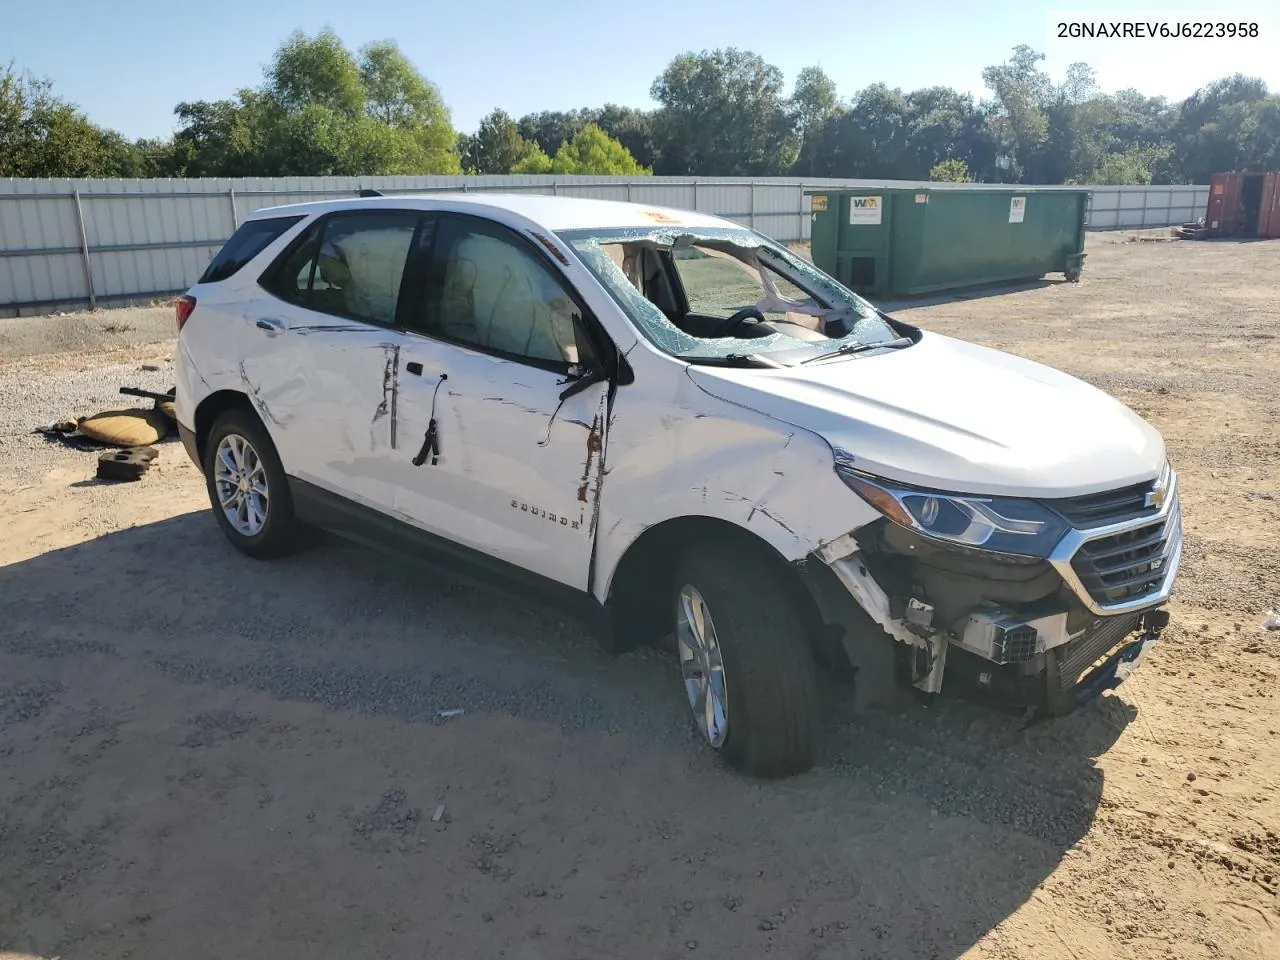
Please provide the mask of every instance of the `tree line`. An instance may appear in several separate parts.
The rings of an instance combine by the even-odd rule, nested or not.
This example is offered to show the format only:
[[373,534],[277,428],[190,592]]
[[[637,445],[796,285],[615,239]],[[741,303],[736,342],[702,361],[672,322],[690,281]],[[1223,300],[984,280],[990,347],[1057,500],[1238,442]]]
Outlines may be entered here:
[[241,89],[227,100],[182,102],[175,107],[177,132],[170,138],[132,141],[95,125],[44,81],[10,66],[0,69],[0,177],[219,177],[317,175],[562,173],[579,174],[848,177],[1093,184],[1205,183],[1215,170],[1280,169],[1280,99],[1262,80],[1237,74],[1215,81],[1179,103],[1130,90],[1102,93],[1088,64],[1073,63],[1060,84],[1042,70],[1043,53],[1018,45],[1006,62],[984,68],[985,99],[939,86],[906,91],[876,82],[845,100],[821,67],[805,67],[787,93],[783,73],[755,53],[733,48],[677,55],[651,86],[654,110],[611,105],[535,113],[516,119],[498,108],[482,119],[475,133],[457,133],[440,92],[390,40],[352,50],[328,29],[312,36],[296,31],[278,48],[259,87]]

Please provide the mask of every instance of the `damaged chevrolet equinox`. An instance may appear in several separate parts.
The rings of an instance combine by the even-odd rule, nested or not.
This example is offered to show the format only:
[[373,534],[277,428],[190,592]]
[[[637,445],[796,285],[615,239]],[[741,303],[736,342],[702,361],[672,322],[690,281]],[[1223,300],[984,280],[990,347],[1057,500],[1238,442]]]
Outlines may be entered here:
[[735,223],[698,213],[598,200],[465,194],[354,199],[262,209],[241,225],[179,304],[176,409],[185,448],[204,473],[216,521],[236,548],[257,559],[288,551],[304,524],[435,560],[457,573],[574,604],[614,652],[654,640],[672,644],[697,733],[738,769],[755,776],[783,776],[810,768],[820,743],[819,675],[847,680],[859,706],[890,703],[898,691],[968,691],[1011,709],[1052,716],[1066,713],[1124,680],[1163,629],[1183,543],[1177,482],[1159,433],[1120,403],[1090,385],[1035,363],[918,328],[883,313],[783,246]]

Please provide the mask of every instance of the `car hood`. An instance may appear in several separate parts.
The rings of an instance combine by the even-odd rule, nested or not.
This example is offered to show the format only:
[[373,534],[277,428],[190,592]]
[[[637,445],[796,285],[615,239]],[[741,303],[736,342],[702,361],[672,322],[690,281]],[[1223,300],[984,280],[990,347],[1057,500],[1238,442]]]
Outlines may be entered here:
[[837,461],[890,480],[954,492],[1051,498],[1083,495],[1157,478],[1165,463],[1165,444],[1157,431],[1117,400],[1078,379],[1035,362],[933,333],[927,333],[912,347],[860,355],[780,370],[690,366],[688,375],[706,393],[821,435],[831,445]]

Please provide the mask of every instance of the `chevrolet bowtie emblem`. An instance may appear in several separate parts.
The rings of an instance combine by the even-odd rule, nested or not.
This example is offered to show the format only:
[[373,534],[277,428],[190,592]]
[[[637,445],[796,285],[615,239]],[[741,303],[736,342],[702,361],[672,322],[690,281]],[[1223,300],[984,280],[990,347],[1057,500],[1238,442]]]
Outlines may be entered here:
[[1160,484],[1147,493],[1144,500],[1144,507],[1151,508],[1161,509],[1164,505],[1167,497],[1167,485]]

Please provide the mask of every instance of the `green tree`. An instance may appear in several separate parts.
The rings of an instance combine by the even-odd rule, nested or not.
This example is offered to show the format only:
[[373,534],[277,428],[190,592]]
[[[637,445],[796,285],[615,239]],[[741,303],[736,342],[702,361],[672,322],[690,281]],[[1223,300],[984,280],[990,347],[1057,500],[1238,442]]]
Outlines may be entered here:
[[1083,175],[1070,178],[1067,182],[1084,184],[1135,185],[1148,185],[1167,168],[1172,151],[1172,144],[1146,145],[1134,143],[1119,151],[1112,152],[1100,157],[1094,167]]
[[365,95],[360,68],[355,58],[331,29],[327,28],[311,38],[300,30],[294,31],[278,49],[267,71],[267,93],[286,111],[298,110],[309,105],[320,105],[344,116],[354,116],[364,111]]
[[281,121],[284,112],[275,108],[264,95],[251,90],[241,90],[235,98],[217,101],[181,102],[175,108],[179,129],[174,138],[174,154],[186,177],[224,177],[276,175],[279,158],[267,156],[268,140],[275,125]]
[[797,76],[790,101],[790,107],[800,142],[795,166],[797,171],[811,176],[815,175],[817,142],[824,128],[840,111],[840,104],[835,83],[818,66],[810,66],[802,69]]
[[[1256,146],[1266,134],[1265,124],[1270,112],[1265,108],[1270,95],[1263,80],[1237,74],[1214,82],[1187,98],[1179,107],[1172,131],[1177,165],[1189,182],[1206,183],[1213,172],[1241,169],[1266,160],[1265,152],[1260,157]],[[1259,130],[1259,121],[1265,126]]]
[[536,174],[642,176],[652,174],[650,169],[642,167],[618,140],[610,137],[597,124],[589,124],[562,145],[551,157],[536,143],[529,144],[526,154],[512,166],[511,172],[518,174]]
[[994,143],[986,128],[984,115],[977,109],[972,97],[945,87],[929,87],[906,94],[907,111],[902,176],[908,179],[924,179],[937,164],[954,158],[964,163],[968,171],[989,171],[995,155]]
[[499,175],[511,173],[514,168],[531,153],[535,145],[531,144],[521,136],[516,123],[504,110],[496,109],[481,120],[477,133],[468,139],[463,163],[467,173]]
[[652,112],[607,103],[603,108],[591,112],[591,121],[609,136],[621,143],[641,167],[652,169],[658,157],[657,147],[654,137],[654,116]]
[[1052,93],[1051,79],[1037,66],[1045,56],[1026,45],[1017,45],[1007,63],[986,67],[982,73],[985,85],[992,91],[994,99],[990,107],[989,123],[1008,170],[1013,179],[1021,179],[1032,154],[1048,137],[1049,125],[1045,110]]
[[695,174],[725,176],[771,175],[784,172],[796,158],[796,144],[794,118],[783,95],[783,74],[754,53],[731,48],[696,54],[687,52],[676,57],[651,87],[651,96],[662,105],[655,118],[655,137],[659,150],[659,172],[670,174]]
[[20,71],[12,63],[0,68],[0,177],[108,177],[137,175],[142,169],[140,153],[135,146],[113,131],[105,130],[93,124],[73,105],[55,95],[50,82]]
[[553,173],[554,160],[536,143],[530,143],[524,156],[512,166],[509,172],[513,174],[532,175],[548,174]]
[[889,88],[882,84],[874,84],[858,94],[850,108],[826,124],[817,138],[812,173],[821,176],[906,178],[912,173],[906,151],[909,115],[908,102],[900,90]]
[[312,37],[297,31],[282,44],[266,71],[264,86],[256,90],[242,90],[228,100],[180,103],[175,110],[180,127],[165,165],[189,176],[261,176],[458,173],[461,169],[449,115],[435,87],[417,71],[392,41],[367,44],[356,59],[331,30]]
[[951,158],[939,162],[930,169],[928,180],[938,182],[970,182],[972,179],[969,174],[965,160]]
[[568,111],[542,111],[524,116],[517,122],[517,131],[523,139],[536,146],[549,157],[555,153],[563,143],[570,139],[593,119],[591,109]]
[[619,141],[610,137],[595,123],[588,125],[570,140],[562,145],[552,160],[550,172],[558,174],[586,175],[645,176],[653,173],[650,169],[642,167]]
[[1280,96],[1270,94],[1264,99],[1252,102],[1248,108],[1246,117],[1241,126],[1241,145],[1243,156],[1243,166],[1249,169],[1270,171],[1280,169]]
[[461,170],[456,151],[456,137],[448,110],[437,88],[418,71],[392,40],[366,44],[360,51],[359,70],[364,90],[365,110],[368,117],[407,136],[398,137],[405,152],[404,162],[416,169],[440,173],[455,173]]

